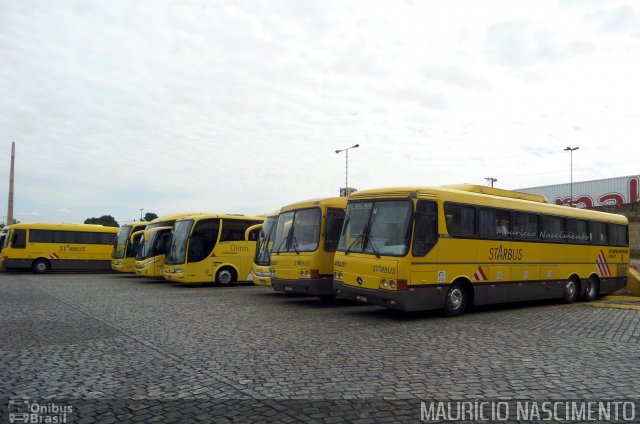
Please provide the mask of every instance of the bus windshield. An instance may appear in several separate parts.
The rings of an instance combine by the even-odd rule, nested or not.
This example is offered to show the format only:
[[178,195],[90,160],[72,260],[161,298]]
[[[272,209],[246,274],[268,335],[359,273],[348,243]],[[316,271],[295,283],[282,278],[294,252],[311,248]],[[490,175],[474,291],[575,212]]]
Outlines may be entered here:
[[125,258],[126,252],[126,248],[128,239],[133,229],[134,228],[128,225],[121,227],[118,231],[116,241],[116,245],[114,246],[114,250],[113,257],[117,259]]
[[278,219],[276,215],[275,217],[267,217],[264,222],[260,231],[255,254],[254,263],[263,266],[270,265],[270,253],[272,248],[273,240],[277,226],[275,225]]
[[141,247],[138,251],[136,258],[138,260],[144,260],[163,253],[166,246],[159,245],[159,242],[162,243],[162,240],[158,240],[160,236],[166,233],[166,231],[150,231],[148,235],[148,239],[144,239],[144,243],[141,242]]
[[350,202],[347,207],[346,218],[338,246],[338,250],[346,253],[355,252],[379,255],[404,256],[408,251],[410,240],[413,207],[411,202],[404,200],[400,201],[374,201]]
[[170,264],[185,264],[187,244],[194,220],[184,220],[182,221],[177,221],[175,225],[172,240],[166,256],[165,263]]
[[310,252],[314,251],[318,248],[322,216],[320,208],[310,208],[287,212],[280,214],[274,240],[274,252]]

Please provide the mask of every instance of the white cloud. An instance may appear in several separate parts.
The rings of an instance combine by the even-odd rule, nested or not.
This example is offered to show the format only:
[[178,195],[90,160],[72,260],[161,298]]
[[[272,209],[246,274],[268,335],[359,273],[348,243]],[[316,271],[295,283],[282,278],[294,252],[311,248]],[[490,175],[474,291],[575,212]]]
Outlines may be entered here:
[[[17,142],[16,209],[40,211],[39,219],[59,218],[61,212],[73,223],[108,213],[123,221],[139,218],[139,209],[160,214],[189,210],[261,213],[304,198],[334,195],[344,183],[344,157],[333,150],[361,143],[349,156],[349,182],[359,188],[413,184],[484,183],[484,177],[495,176],[503,188],[563,183],[568,172],[565,145],[580,145],[574,159],[574,180],[636,174],[639,162],[629,155],[638,132],[640,54],[636,32],[637,6],[620,1],[605,2],[502,1],[488,5],[459,0],[449,3],[377,1],[297,1],[185,2],[120,0],[111,2],[9,2],[2,6],[0,45],[5,59],[0,64],[0,138],[8,145],[0,157],[8,165],[9,141]],[[8,181],[7,165],[0,168],[0,181]],[[0,184],[0,198],[6,198],[6,184]]]

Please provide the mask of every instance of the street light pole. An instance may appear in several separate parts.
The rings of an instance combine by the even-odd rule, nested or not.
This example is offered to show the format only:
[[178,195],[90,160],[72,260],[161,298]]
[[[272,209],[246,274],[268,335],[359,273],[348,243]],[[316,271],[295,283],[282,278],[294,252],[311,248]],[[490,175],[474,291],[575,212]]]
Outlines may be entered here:
[[144,220],[143,219],[143,214],[142,216],[143,208],[140,208],[140,221]]
[[572,155],[574,150],[578,150],[579,148],[580,147],[576,147],[570,148],[572,147],[567,147],[563,150],[565,151],[569,151],[570,153],[570,205],[572,208],[573,204],[573,187],[572,168]]
[[485,180],[490,183],[491,188],[495,187],[494,186],[494,183],[498,181],[496,178],[492,177],[485,177]]
[[348,197],[349,193],[348,194],[349,189],[348,182],[348,151],[351,149],[360,147],[359,146],[359,144],[356,144],[352,146],[344,149],[335,150],[335,153],[338,154],[344,151],[345,153],[345,197]]

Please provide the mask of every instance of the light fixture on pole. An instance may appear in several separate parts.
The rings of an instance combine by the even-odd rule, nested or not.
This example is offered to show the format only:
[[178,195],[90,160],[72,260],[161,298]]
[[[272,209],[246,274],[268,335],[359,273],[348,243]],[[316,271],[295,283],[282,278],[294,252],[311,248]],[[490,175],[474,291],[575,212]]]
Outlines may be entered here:
[[570,206],[573,206],[573,186],[572,167],[572,155],[574,150],[578,150],[580,148],[578,147],[567,147],[563,150],[565,151],[569,151],[570,153]]
[[142,216],[143,208],[140,208],[140,221],[144,220],[143,219],[143,214]]
[[344,151],[345,153],[345,194],[344,198],[349,196],[348,173],[348,151],[351,149],[360,147],[359,146],[359,144],[354,144],[353,146],[343,149],[335,150],[335,153],[338,154]]
[[486,179],[489,184],[490,182],[490,187],[493,188],[494,186],[493,184],[498,181],[496,178],[492,177],[485,177],[485,181]]

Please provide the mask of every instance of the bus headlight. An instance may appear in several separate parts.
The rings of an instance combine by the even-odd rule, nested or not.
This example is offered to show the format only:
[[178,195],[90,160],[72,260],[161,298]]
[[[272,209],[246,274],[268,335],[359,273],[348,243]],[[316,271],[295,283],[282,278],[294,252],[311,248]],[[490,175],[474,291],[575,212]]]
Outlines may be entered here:
[[341,280],[343,280],[343,276],[342,272],[339,272],[338,274],[338,278]]
[[383,279],[382,281],[382,285],[385,289],[388,285],[388,283],[386,279]]
[[389,283],[391,288],[394,289],[396,288],[396,281],[394,280],[390,280],[390,282]]

